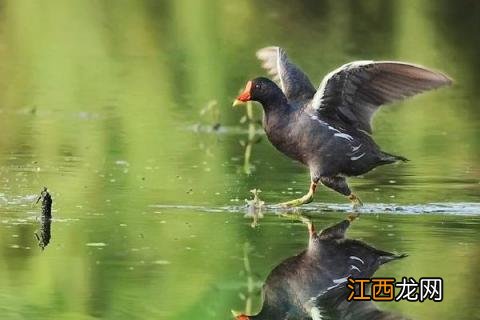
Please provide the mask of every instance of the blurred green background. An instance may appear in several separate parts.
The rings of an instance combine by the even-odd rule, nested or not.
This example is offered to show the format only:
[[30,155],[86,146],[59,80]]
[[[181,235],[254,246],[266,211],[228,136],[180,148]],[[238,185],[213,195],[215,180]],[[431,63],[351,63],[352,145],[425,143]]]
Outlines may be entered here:
[[[394,210],[370,210],[351,228],[350,237],[363,239],[381,249],[409,253],[409,258],[388,265],[377,274],[388,276],[442,276],[446,283],[443,303],[382,303],[381,308],[396,310],[415,319],[477,319],[479,251],[480,135],[477,85],[480,80],[480,2],[472,0],[454,1],[330,1],[110,0],[1,0],[0,9],[0,315],[1,319],[230,319],[230,309],[258,311],[260,300],[259,288],[269,271],[280,261],[306,247],[306,226],[268,213],[257,228],[251,228],[243,207],[251,188],[262,188],[261,196],[268,204],[288,200],[305,192],[310,181],[306,170],[277,152],[264,137],[259,125],[240,123],[246,109],[231,109],[231,102],[248,79],[264,74],[255,58],[255,50],[268,45],[281,45],[317,85],[328,71],[354,59],[404,60],[444,71],[455,80],[455,85],[383,109],[374,120],[375,138],[384,150],[412,159],[410,163],[380,168],[351,182],[367,206],[384,205]],[[30,205],[43,186],[49,186],[55,202],[51,244],[42,252],[35,237],[40,209]],[[311,205],[309,213],[320,228],[344,217],[344,209],[323,211]],[[329,191],[319,190],[316,201],[344,205],[345,199]],[[253,267],[250,274],[244,270],[246,256]],[[254,118],[261,119],[260,107],[254,107]],[[248,278],[254,282],[253,290],[247,291]]]

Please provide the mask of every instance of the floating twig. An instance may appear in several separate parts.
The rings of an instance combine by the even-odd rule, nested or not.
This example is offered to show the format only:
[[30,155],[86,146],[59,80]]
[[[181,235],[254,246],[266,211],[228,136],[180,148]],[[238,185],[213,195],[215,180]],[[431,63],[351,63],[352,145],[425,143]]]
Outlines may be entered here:
[[35,232],[34,234],[38,242],[39,247],[43,250],[49,243],[51,239],[51,224],[52,216],[51,212],[52,206],[52,198],[45,186],[37,199],[35,203],[36,205],[41,199],[41,205],[42,207],[40,221],[40,233]]

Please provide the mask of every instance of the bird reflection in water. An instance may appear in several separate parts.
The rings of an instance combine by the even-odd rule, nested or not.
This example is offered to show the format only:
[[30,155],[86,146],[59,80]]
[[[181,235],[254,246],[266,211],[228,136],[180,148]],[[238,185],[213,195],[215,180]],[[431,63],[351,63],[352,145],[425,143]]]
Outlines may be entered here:
[[34,234],[38,242],[39,247],[44,250],[46,246],[50,243],[51,237],[51,226],[52,214],[51,216],[52,199],[46,187],[45,187],[37,199],[36,204],[41,200],[42,212],[41,212],[39,232],[35,232]]
[[348,277],[359,278],[371,278],[379,267],[383,264],[406,256],[382,251],[370,246],[359,240],[345,238],[345,234],[353,218],[348,218],[317,233],[312,223],[308,223],[309,237],[309,243],[306,250],[295,256],[286,259],[271,271],[263,287],[263,305],[261,311],[256,315],[248,315],[242,314],[236,315],[235,319],[239,320],[258,319],[310,319],[314,320],[325,319],[374,319],[381,320],[407,319],[401,315],[381,310],[371,301],[346,301],[350,291],[346,286]]

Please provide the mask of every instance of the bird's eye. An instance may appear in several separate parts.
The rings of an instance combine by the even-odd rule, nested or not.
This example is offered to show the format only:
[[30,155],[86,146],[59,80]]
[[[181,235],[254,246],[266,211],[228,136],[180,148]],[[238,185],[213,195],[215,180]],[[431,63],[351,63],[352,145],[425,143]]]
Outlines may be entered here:
[[260,84],[255,84],[255,89],[260,89],[261,88]]

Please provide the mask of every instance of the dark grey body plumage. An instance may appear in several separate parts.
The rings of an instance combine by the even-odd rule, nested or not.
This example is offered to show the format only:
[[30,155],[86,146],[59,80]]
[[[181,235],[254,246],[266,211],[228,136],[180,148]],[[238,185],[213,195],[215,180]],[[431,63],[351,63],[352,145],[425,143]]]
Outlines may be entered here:
[[[391,163],[405,158],[390,155],[382,151],[369,134],[355,128],[349,128],[340,122],[330,118],[325,117],[318,113],[307,105],[292,106],[280,98],[276,105],[264,107],[265,111],[263,125],[269,140],[279,151],[309,167],[313,170],[312,174],[318,178],[322,176],[334,176],[338,175],[349,176],[355,176],[363,174],[380,165]],[[365,153],[361,161],[356,161],[354,155]],[[359,149],[351,149],[357,147]]]

